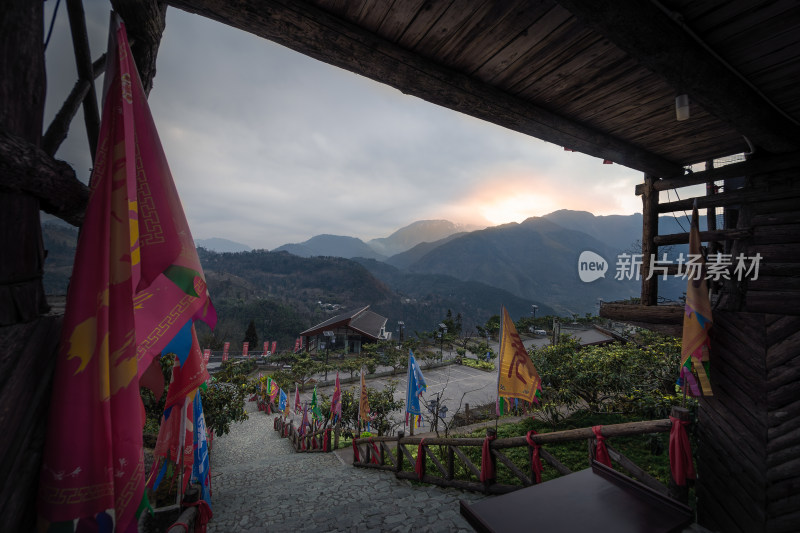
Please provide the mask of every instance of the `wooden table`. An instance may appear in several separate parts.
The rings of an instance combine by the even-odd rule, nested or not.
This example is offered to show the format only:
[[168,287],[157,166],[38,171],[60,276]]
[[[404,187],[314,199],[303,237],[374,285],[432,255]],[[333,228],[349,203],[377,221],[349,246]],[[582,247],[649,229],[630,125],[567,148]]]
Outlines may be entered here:
[[531,531],[554,533],[573,532],[602,533],[668,533],[681,531],[692,522],[693,513],[690,508],[645,486],[638,482],[594,461],[591,468],[497,497],[492,497],[470,504],[460,501],[460,512],[477,532],[485,533],[519,533]]

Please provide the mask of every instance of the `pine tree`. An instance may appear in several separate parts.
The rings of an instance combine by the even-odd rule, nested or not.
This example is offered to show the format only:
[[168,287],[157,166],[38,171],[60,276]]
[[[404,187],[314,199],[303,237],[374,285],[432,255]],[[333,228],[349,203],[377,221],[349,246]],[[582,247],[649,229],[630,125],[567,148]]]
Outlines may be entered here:
[[255,325],[254,320],[251,320],[248,326],[244,337],[243,342],[249,342],[249,346],[253,348],[257,346],[258,342],[258,338]]

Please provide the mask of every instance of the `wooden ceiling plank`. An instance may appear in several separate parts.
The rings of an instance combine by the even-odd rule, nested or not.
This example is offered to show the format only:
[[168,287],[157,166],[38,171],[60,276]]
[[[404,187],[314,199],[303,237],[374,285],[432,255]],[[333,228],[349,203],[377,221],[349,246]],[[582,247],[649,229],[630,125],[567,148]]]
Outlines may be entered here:
[[569,146],[576,150],[598,157],[611,159],[621,164],[659,176],[675,174],[681,166],[620,139],[616,138],[527,102],[458,72],[445,68],[313,6],[288,0],[241,0],[233,6],[222,0],[169,0],[170,5],[219,21],[268,39],[320,60],[362,75],[433,103],[563,146]]
[[[520,87],[524,86],[518,94],[524,93],[526,97],[536,101],[548,101],[560,95],[563,88],[576,79],[594,79],[592,74],[603,68],[608,62],[616,59],[613,54],[616,50],[609,42],[602,39],[593,38],[567,49],[548,65],[550,68],[548,73],[540,72],[521,83]],[[604,57],[608,51],[610,58]]]
[[395,2],[384,18],[378,30],[379,35],[390,41],[396,42],[409,26],[409,21],[412,21],[423,6],[427,0],[406,0],[408,1]]
[[684,19],[693,30],[704,35],[713,32],[730,24],[738,20],[747,19],[757,12],[762,12],[767,6],[765,2],[754,2],[751,0],[729,0],[698,16],[692,16],[680,11],[683,15]]
[[359,20],[367,6],[371,3],[370,0],[351,0],[346,2],[346,7],[344,12],[343,17],[351,21],[355,21]]
[[680,93],[688,93],[691,99],[719,118],[729,123],[754,143],[771,152],[778,153],[800,149],[800,127],[777,111],[716,59],[654,5],[636,0],[556,0],[564,7],[575,15],[583,24],[605,36],[647,68],[662,77]]
[[495,82],[498,76],[507,70],[509,66],[516,63],[522,57],[530,53],[537,47],[542,46],[546,39],[571,18],[570,14],[558,5],[533,23],[507,45],[488,60],[479,69],[472,73],[482,80],[489,82]]
[[515,5],[511,0],[501,4],[490,2],[478,2],[477,7],[461,23],[455,30],[449,33],[436,50],[435,56],[438,61],[444,64],[452,65],[453,56],[458,54],[459,49],[470,36],[486,37],[480,34],[480,30],[490,28],[498,23],[503,14],[509,7]]
[[517,4],[505,3],[500,3],[504,8],[505,15],[496,24],[479,26],[473,29],[446,60],[451,61],[454,66],[470,73],[475,72],[500,51],[505,48],[520,35],[528,30],[543,14],[548,12],[554,4],[552,0],[525,0]]
[[618,63],[609,66],[595,74],[592,85],[581,83],[580,79],[576,80],[572,91],[565,94],[565,101],[561,105],[565,106],[566,113],[571,116],[575,116],[579,109],[590,109],[596,106],[599,99],[599,95],[618,88],[625,88],[636,83],[632,79],[633,73],[640,72],[641,68],[631,59],[623,55]]
[[798,19],[797,13],[800,8],[797,4],[774,4],[761,7],[746,17],[738,17],[728,23],[709,32],[704,32],[702,38],[710,44],[724,42],[730,42],[745,37],[749,39],[748,35],[760,28],[772,28],[776,31],[781,31],[795,24]]
[[414,49],[417,45],[427,34],[436,22],[449,7],[452,3],[452,0],[437,0],[439,1],[426,2],[405,30],[398,40],[398,44],[407,49]]
[[468,23],[471,18],[476,11],[482,9],[486,4],[481,3],[476,8],[476,3],[470,0],[454,0],[453,2],[435,23],[424,37],[413,49],[424,54],[426,57],[431,58],[437,57],[440,49],[456,35],[463,26]]
[[363,9],[357,23],[367,30],[373,32],[377,32],[378,29],[392,6],[393,1],[384,1],[380,2],[374,2]]
[[492,83],[513,92],[515,87],[521,89],[525,80],[547,66],[549,62],[559,55],[565,47],[569,47],[591,37],[593,33],[578,24],[568,22],[557,29],[538,45],[528,51],[492,80]]
[[442,62],[460,68],[463,64],[465,69],[472,71],[498,50],[503,47],[527,27],[545,9],[552,4],[551,0],[516,0],[496,3],[484,3],[480,9],[474,13],[469,22],[440,49],[438,56]]

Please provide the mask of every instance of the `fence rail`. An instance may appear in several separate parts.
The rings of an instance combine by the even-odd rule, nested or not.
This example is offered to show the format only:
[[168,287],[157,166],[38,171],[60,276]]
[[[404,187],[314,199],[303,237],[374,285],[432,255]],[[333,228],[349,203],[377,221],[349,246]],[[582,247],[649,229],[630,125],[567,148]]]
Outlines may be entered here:
[[[444,486],[493,494],[503,494],[541,482],[541,461],[545,461],[563,476],[572,471],[544,449],[542,445],[588,440],[588,465],[597,458],[597,437],[592,427],[557,432],[499,439],[495,438],[494,429],[488,429],[486,438],[427,438],[403,435],[365,438],[353,440],[354,466],[395,472],[396,477]],[[687,487],[679,487],[673,480],[668,487],[649,474],[620,452],[603,442],[602,447],[613,461],[641,483],[661,493],[683,502],[689,500]],[[656,420],[597,426],[602,441],[615,437],[670,432],[674,424],[671,419]],[[498,464],[502,464],[521,484],[499,483],[496,474]],[[525,465],[509,458],[508,450],[527,449]],[[673,418],[681,420],[688,420],[688,413],[685,409],[673,408]],[[408,446],[417,446],[417,458],[414,457]],[[480,454],[480,462],[472,459]]]
[[328,452],[332,451],[331,442],[331,427],[323,427],[311,432],[306,432],[301,435],[298,429],[294,427],[293,421],[289,420],[284,417],[278,416],[274,418],[274,430],[279,431],[281,438],[287,438],[295,452]]

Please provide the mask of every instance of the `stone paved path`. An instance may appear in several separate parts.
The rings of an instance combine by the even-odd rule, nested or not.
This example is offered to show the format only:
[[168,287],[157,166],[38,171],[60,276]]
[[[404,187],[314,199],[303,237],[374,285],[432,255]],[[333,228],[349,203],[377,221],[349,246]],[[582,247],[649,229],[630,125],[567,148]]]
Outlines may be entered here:
[[245,532],[413,532],[469,532],[474,531],[459,514],[459,500],[476,501],[483,498],[481,494],[421,485],[412,486],[410,482],[397,479],[390,473],[345,466],[334,453],[294,453],[286,439],[281,439],[273,428],[273,416],[256,411],[254,403],[248,403],[249,420],[232,426],[231,434],[215,439],[211,456],[214,517],[209,524],[209,533]]

